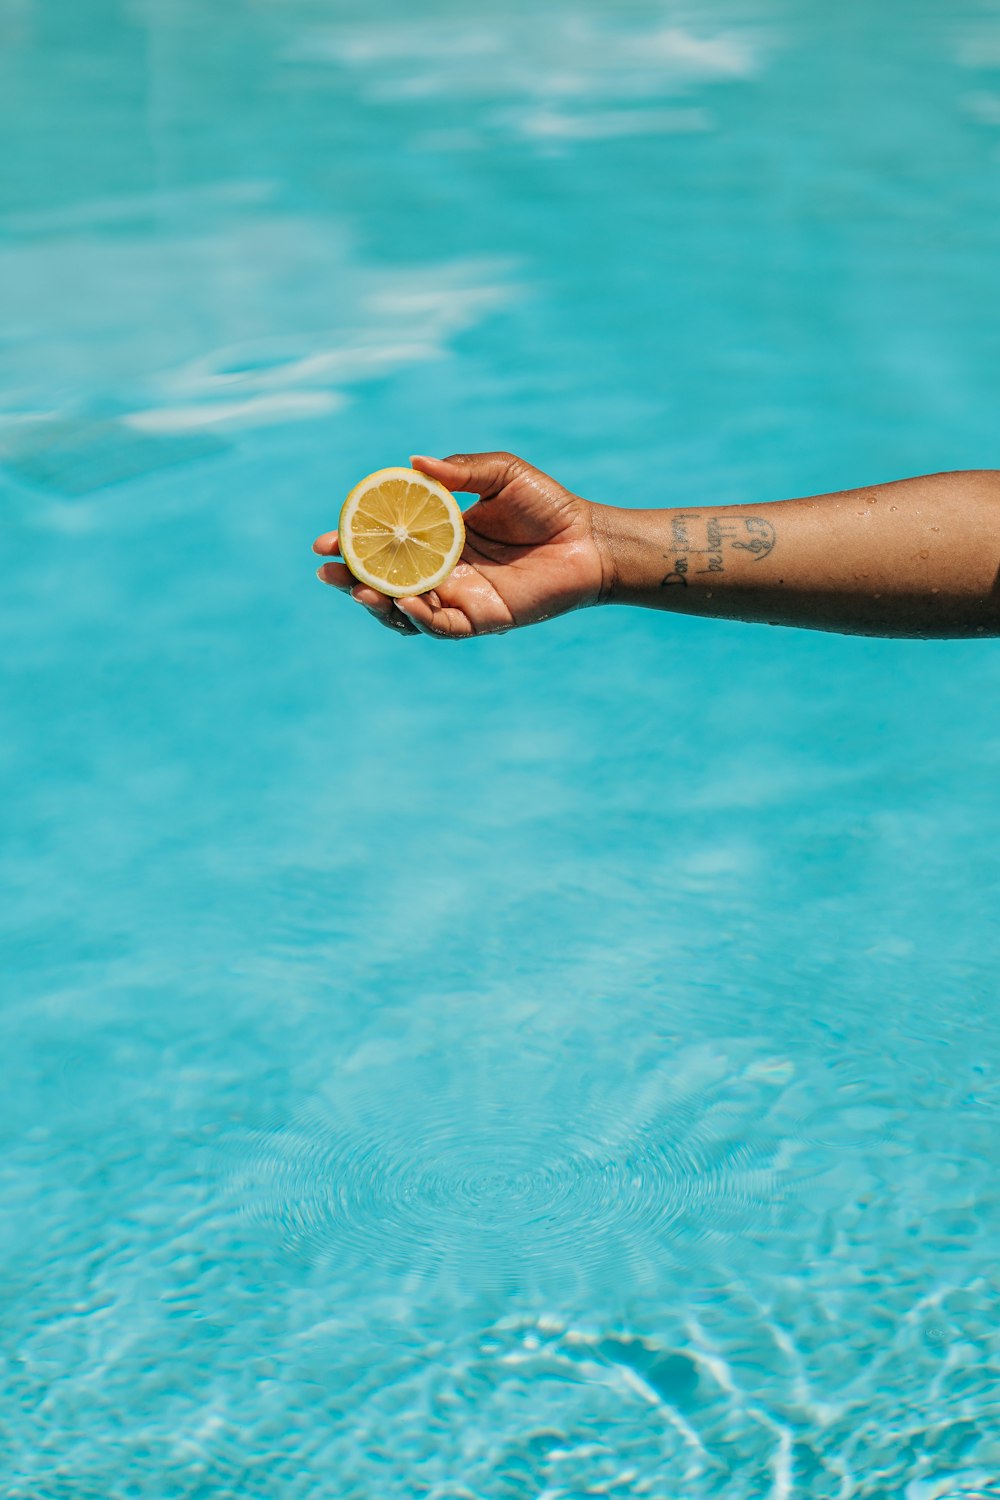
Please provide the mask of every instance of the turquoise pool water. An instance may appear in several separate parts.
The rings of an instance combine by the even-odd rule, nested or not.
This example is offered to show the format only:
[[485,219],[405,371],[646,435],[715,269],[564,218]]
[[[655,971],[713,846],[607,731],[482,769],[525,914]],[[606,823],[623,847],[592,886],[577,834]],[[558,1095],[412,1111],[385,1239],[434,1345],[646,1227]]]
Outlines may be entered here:
[[776,498],[946,468],[1000,466],[1000,7],[995,0],[827,6],[802,0],[465,7],[296,0],[3,0],[0,4],[0,433],[3,845],[0,1491],[15,1500],[250,1496],[342,1500],[577,1500],[577,1496],[978,1498],[1000,1495],[1000,811],[1000,655],[991,643],[866,642],[609,610],[462,647],[392,637],[314,581],[309,546],[356,477],[418,451],[512,447],[592,498],[628,504]]

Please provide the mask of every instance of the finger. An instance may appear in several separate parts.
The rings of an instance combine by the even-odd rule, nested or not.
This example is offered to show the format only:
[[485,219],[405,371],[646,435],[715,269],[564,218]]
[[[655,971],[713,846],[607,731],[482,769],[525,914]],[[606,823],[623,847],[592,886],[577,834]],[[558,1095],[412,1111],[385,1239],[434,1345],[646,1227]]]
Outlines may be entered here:
[[388,611],[365,606],[369,614],[381,625],[398,635],[416,636],[420,632],[416,625],[403,614],[391,607]]
[[365,608],[374,619],[398,633],[407,634],[418,634],[416,626],[394,608],[394,600],[371,587],[363,584],[356,584],[351,590],[351,597]]
[[476,454],[456,454],[442,460],[417,454],[411,457],[412,466],[445,484],[448,489],[477,494],[486,500],[498,494],[515,478],[530,467],[514,455],[506,452],[492,452]]
[[512,610],[490,579],[481,569],[460,562],[450,575],[433,592],[426,596],[435,609],[444,611],[443,620],[451,622],[452,631],[456,625],[455,614],[468,623],[468,631],[459,624],[458,633],[480,635],[510,630],[516,623]]
[[392,609],[392,600],[387,596],[367,585],[359,582],[343,563],[327,562],[317,569],[317,577],[322,581],[350,594],[354,600],[373,612],[385,616],[390,614]]
[[319,567],[316,571],[316,576],[323,582],[348,592],[357,585],[357,580],[343,563],[337,562],[328,562]]
[[326,556],[340,556],[338,532],[333,530],[318,537],[312,545],[312,550],[319,555]]
[[367,607],[385,611],[391,608],[391,600],[388,596],[361,582],[350,572],[346,565],[340,562],[326,562],[316,570],[316,575],[320,580],[344,591],[350,592],[355,599]]
[[471,621],[458,607],[448,607],[432,601],[430,596],[424,595],[394,600],[395,607],[411,625],[421,633],[439,638],[457,639],[471,636],[475,633]]
[[415,625],[393,608],[393,601],[386,596],[367,586],[359,583],[343,564],[327,563],[317,570],[317,577],[341,591],[363,606],[378,622],[397,633],[410,635],[419,633]]

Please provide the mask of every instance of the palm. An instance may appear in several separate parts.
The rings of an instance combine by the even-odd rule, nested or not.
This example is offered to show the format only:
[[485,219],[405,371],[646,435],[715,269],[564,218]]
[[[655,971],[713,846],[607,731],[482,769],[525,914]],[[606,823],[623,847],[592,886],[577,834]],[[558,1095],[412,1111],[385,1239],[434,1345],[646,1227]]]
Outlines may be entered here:
[[[328,564],[320,571],[324,580],[349,590],[375,614],[396,628],[454,638],[510,630],[598,600],[604,579],[601,555],[594,538],[588,504],[539,471],[504,453],[437,460],[418,460],[416,466],[456,491],[472,491],[481,497],[465,514],[466,544],[459,565],[437,590],[397,605],[373,589],[357,585],[341,564]],[[316,543],[316,550],[333,556],[337,549],[328,536]]]

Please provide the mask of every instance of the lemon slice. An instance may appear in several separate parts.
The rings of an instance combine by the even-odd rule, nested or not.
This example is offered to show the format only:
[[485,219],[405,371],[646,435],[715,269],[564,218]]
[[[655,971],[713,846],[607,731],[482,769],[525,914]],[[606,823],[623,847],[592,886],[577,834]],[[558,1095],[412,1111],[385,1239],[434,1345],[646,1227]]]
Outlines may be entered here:
[[442,484],[411,468],[393,467],[379,470],[359,482],[346,497],[339,520],[339,546],[344,561],[354,577],[387,595],[398,598],[425,593],[441,584],[457,564],[466,539],[462,513],[452,494]]

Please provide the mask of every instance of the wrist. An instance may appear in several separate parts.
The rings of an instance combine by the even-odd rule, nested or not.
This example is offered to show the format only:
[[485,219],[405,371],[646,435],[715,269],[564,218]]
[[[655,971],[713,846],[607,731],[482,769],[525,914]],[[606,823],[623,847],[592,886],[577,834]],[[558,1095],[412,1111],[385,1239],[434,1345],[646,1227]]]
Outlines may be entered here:
[[622,575],[623,530],[620,519],[624,513],[618,508],[589,501],[589,517],[593,539],[601,564],[602,582],[597,602],[602,604],[615,602],[621,597],[623,584]]
[[601,556],[605,583],[599,603],[627,603],[644,602],[651,591],[657,592],[666,567],[659,531],[671,511],[646,511],[593,503],[591,507],[591,522],[595,543]]

